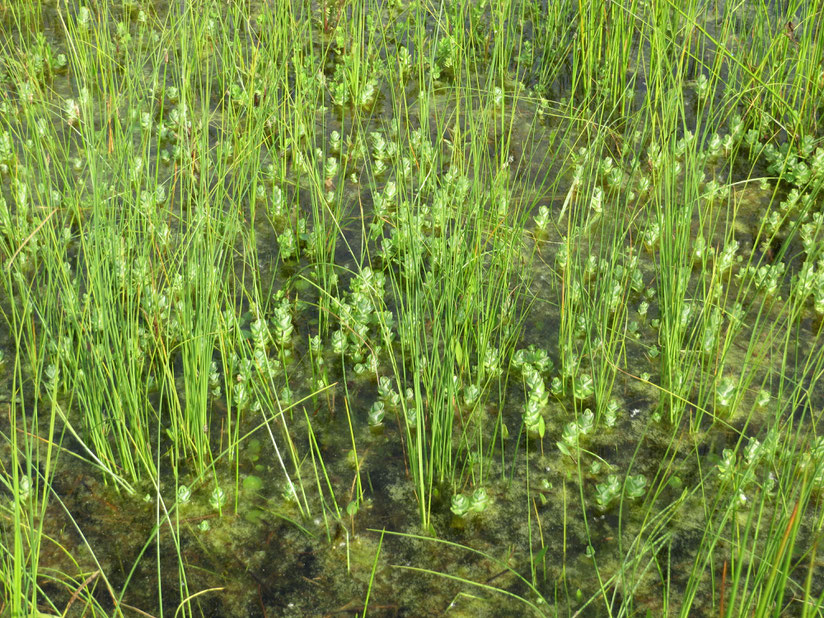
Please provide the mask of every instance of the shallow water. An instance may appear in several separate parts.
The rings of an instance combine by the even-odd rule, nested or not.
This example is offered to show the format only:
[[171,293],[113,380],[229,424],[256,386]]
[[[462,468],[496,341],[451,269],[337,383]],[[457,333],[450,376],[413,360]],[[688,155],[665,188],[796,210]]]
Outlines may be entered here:
[[[352,615],[365,609],[376,615],[513,615],[527,609],[513,594],[538,603],[522,576],[549,602],[546,614],[606,615],[623,607],[634,615],[661,614],[661,561],[667,560],[671,604],[677,608],[706,527],[717,481],[708,473],[743,436],[762,436],[775,419],[772,409],[750,409],[762,376],[768,385],[789,374],[779,343],[765,341],[760,370],[738,410],[712,426],[708,415],[693,427],[670,428],[659,417],[667,414],[660,360],[649,357],[659,335],[651,322],[662,314],[655,300],[645,318],[638,313],[644,291],[623,288],[627,318],[638,322],[637,333],[616,350],[589,349],[586,364],[605,354],[615,365],[595,380],[612,382],[609,399],[618,405],[614,427],[602,424],[583,439],[579,457],[564,456],[556,445],[568,425],[591,407],[600,416],[606,403],[591,395],[575,399],[570,385],[549,403],[543,440],[523,431],[525,388],[514,367],[475,413],[456,406],[455,429],[483,427],[483,455],[473,461],[459,454],[462,485],[433,487],[431,530],[422,529],[399,410],[389,410],[381,429],[368,427],[368,410],[377,397],[376,378],[359,376],[328,349],[323,352],[330,388],[315,398],[308,339],[327,316],[317,309],[325,295],[314,287],[306,257],[287,263],[280,259],[278,234],[262,206],[252,215],[248,191],[226,178],[232,200],[214,206],[222,214],[243,203],[242,220],[255,228],[254,245],[238,240],[226,271],[241,281],[253,263],[267,299],[280,289],[298,291],[304,304],[294,319],[295,332],[287,383],[299,404],[283,415],[246,413],[239,424],[243,439],[235,466],[226,453],[206,480],[182,466],[175,479],[167,437],[159,438],[160,494],[146,481],[133,496],[105,484],[94,467],[70,454],[87,455],[70,435],[66,435],[43,527],[51,537],[40,552],[41,569],[71,574],[80,581],[100,569],[115,591],[127,590],[120,602],[151,614],[174,613],[184,597],[177,578],[182,564],[189,594],[208,590],[193,600],[194,613],[207,616]],[[593,140],[561,114],[535,121],[543,109],[536,97],[524,97],[511,112],[509,124],[490,124],[487,154],[477,160],[509,164],[504,173],[512,198],[505,222],[529,228],[519,252],[530,267],[520,281],[532,302],[524,319],[519,349],[531,344],[547,351],[555,367],[543,376],[547,383],[564,368],[559,339],[561,278],[557,262],[566,220],[585,221],[584,205],[565,206],[572,179],[567,155]],[[333,254],[341,274],[338,289],[343,297],[365,253],[380,248],[367,236],[376,192],[386,188],[385,177],[368,187],[370,161],[354,169],[362,184],[338,179],[341,234]],[[636,255],[644,289],[659,287],[659,256],[638,240],[649,212],[629,212],[624,201],[607,202],[597,230],[574,248],[582,255],[606,256],[614,229],[631,229],[622,242],[628,255]],[[720,247],[731,225],[744,255],[769,253],[773,248],[756,246],[757,231],[774,194],[746,183],[735,188],[740,207],[719,206],[719,228],[712,230],[694,214],[691,233],[706,233],[710,245]],[[614,502],[608,509],[595,508],[594,495],[610,474],[643,474],[657,495]],[[449,509],[453,490],[471,494],[477,483],[487,490],[491,502],[485,511],[457,518]],[[289,158],[283,192],[298,196],[302,216],[313,224],[311,186]],[[796,324],[797,353],[804,359],[818,355],[820,318],[811,313]],[[46,97],[60,127],[63,100],[80,92],[72,75],[56,74]],[[272,442],[287,453],[287,430],[303,486],[297,501],[291,496]],[[219,453],[228,442],[224,396],[213,400],[207,434]],[[233,130],[222,115],[223,94],[213,89],[208,111],[202,102],[193,113],[212,113],[210,143]],[[388,131],[393,116],[386,88],[359,132]],[[332,108],[316,113],[316,137],[324,143],[335,129],[347,135],[352,126]],[[43,12],[44,31],[55,50],[67,49],[58,10],[48,5]],[[748,363],[749,322],[726,355],[727,368]],[[806,423],[823,408],[824,396],[817,392],[787,411]],[[175,233],[185,238],[184,190],[178,186],[168,219]],[[435,92],[429,109],[432,122],[456,113],[454,96]],[[73,587],[58,580],[42,584],[58,608],[71,604]],[[533,218],[541,205],[549,207],[554,222],[543,237],[532,236]],[[716,366],[696,355],[694,400]],[[247,330],[251,321],[251,301],[240,285],[234,310]],[[697,265],[689,275],[688,293],[700,304],[704,274]],[[114,603],[104,584],[94,577],[89,585],[100,604],[111,611]],[[215,485],[227,489],[229,498],[219,513],[208,501]],[[582,294],[602,294],[605,274],[592,273]],[[713,593],[709,582],[698,591],[695,608],[711,608]],[[189,503],[175,505],[176,484],[187,483],[193,492]],[[157,182],[171,182],[178,168],[158,163]],[[25,119],[13,119],[16,147],[24,149]],[[816,534],[812,511],[804,519],[803,545]],[[742,167],[729,174],[733,182],[764,172]],[[781,303],[766,306],[762,321],[781,316]],[[67,136],[66,160],[81,153],[78,142]],[[161,416],[172,411],[160,394],[152,404]],[[790,263],[780,287],[786,290],[797,267]],[[264,165],[281,155],[274,149],[260,155]],[[83,273],[83,252],[74,251],[75,269]],[[481,109],[479,103],[462,100],[468,115]],[[380,374],[391,375],[387,357],[380,357]],[[11,181],[5,178],[2,191],[13,203]],[[103,104],[98,101],[95,124],[103,126]],[[4,375],[3,393],[11,393],[11,374]],[[714,557],[723,563],[729,552],[721,546]],[[410,114],[409,129],[427,119]],[[172,368],[178,379],[185,374],[178,360]],[[686,405],[688,416],[698,416],[693,400]],[[161,523],[166,509],[176,529]],[[568,81],[562,72],[549,91]],[[786,248],[788,256],[800,251],[797,242]],[[472,170],[485,182],[490,170]],[[430,138],[437,144],[443,137],[432,128]],[[79,415],[78,402],[62,402]],[[575,344],[587,349],[583,331]],[[79,602],[67,615],[82,615]],[[716,176],[729,182],[722,165]],[[10,431],[4,414],[3,434]]]

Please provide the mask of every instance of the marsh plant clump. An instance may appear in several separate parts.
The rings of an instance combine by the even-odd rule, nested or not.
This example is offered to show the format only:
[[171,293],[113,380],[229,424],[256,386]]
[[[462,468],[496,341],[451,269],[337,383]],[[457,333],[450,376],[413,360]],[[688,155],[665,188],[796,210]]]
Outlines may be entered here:
[[0,7],[0,312],[0,402],[0,615],[300,615],[318,613],[440,615],[450,610],[488,615],[820,615],[824,593],[818,546],[822,529],[824,324],[824,53],[820,1],[737,5],[510,0],[503,2],[154,2],[11,2]]

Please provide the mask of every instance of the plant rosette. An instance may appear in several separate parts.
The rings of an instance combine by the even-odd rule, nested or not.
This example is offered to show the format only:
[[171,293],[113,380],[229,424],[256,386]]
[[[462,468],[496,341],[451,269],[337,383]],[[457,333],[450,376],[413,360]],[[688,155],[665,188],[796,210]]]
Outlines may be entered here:
[[191,499],[192,493],[190,488],[186,485],[180,485],[178,488],[177,495],[178,503],[182,505],[189,503]]
[[454,515],[460,518],[464,517],[470,513],[480,513],[486,510],[490,504],[491,500],[485,488],[476,488],[470,498],[463,494],[456,494],[452,496],[450,509]]
[[638,474],[640,475],[631,475],[626,478],[625,490],[627,497],[634,500],[642,498],[644,495],[646,490],[647,480],[644,475]]
[[473,493],[471,500],[471,510],[480,513],[487,509],[491,501],[485,489],[481,487],[476,489]]
[[450,509],[455,516],[459,517],[463,517],[471,510],[471,504],[469,499],[463,494],[456,494],[452,496]]
[[215,510],[219,510],[225,505],[227,498],[225,491],[219,487],[215,487],[210,496],[209,501],[209,505]]
[[596,485],[596,489],[595,500],[597,505],[600,510],[604,511],[608,509],[613,501],[618,497],[621,491],[621,484],[618,475],[614,474],[610,474],[604,483],[600,483]]

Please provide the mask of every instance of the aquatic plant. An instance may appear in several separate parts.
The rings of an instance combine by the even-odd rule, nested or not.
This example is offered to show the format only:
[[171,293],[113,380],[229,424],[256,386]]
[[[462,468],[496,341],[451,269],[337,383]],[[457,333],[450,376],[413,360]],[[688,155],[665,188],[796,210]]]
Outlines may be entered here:
[[459,517],[462,517],[471,511],[472,503],[464,494],[455,494],[451,500],[451,505],[450,509],[452,513]]
[[[754,615],[821,612],[815,532],[824,476],[819,437],[824,301],[821,190],[819,2],[735,7],[687,4],[555,3],[205,3],[201,8],[130,0],[73,7],[14,1],[5,3],[0,19],[9,34],[0,104],[0,306],[4,324],[0,366],[8,389],[0,434],[0,587],[9,614],[245,614],[289,589],[292,613],[316,612],[302,586],[334,578],[335,586],[315,586],[326,607],[342,607],[367,589],[364,614],[390,595],[399,613],[492,612]],[[383,563],[397,561],[399,541],[417,544],[415,575],[441,574],[449,587],[409,601],[413,577],[401,588]],[[442,537],[428,542],[370,531],[378,513],[385,525]],[[109,580],[108,530],[124,529],[117,576]],[[284,586],[270,589],[263,563]]]
[[179,485],[177,492],[177,499],[180,504],[187,504],[191,499],[192,493],[189,487],[185,485]]
[[606,510],[621,493],[621,483],[618,475],[614,474],[609,474],[605,482],[596,484],[596,492],[595,499],[596,503],[601,510]]

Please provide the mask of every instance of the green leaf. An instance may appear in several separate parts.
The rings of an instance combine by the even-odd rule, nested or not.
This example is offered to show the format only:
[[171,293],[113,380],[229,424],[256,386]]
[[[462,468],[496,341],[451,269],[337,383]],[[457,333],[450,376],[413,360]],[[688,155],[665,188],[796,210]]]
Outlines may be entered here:
[[456,362],[459,367],[463,366],[463,352],[462,347],[457,339],[453,338],[452,341],[453,354],[454,354]]

